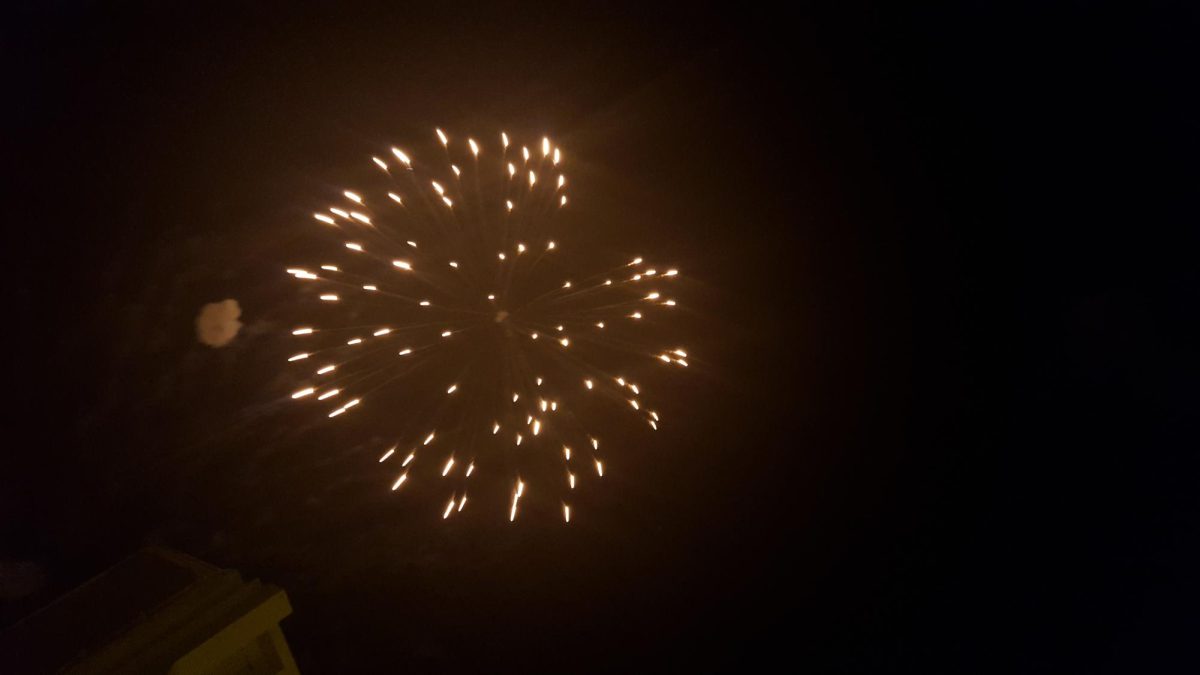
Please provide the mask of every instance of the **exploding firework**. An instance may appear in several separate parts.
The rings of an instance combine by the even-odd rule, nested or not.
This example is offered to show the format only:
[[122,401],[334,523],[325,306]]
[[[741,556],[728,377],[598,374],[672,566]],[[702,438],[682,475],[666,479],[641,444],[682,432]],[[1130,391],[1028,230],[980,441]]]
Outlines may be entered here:
[[[657,312],[668,313],[677,305],[670,293],[679,271],[637,258],[617,260],[595,272],[558,262],[568,244],[555,238],[556,217],[569,205],[563,152],[547,136],[530,146],[518,145],[505,132],[489,147],[473,138],[452,140],[438,128],[439,160],[428,167],[398,147],[371,159],[377,170],[372,188],[347,187],[335,202],[312,216],[339,241],[327,261],[287,269],[311,299],[320,320],[292,327],[291,337],[305,345],[286,359],[288,368],[311,368],[291,397],[340,423],[371,404],[386,410],[418,411],[418,423],[404,422],[378,460],[387,472],[386,486],[400,491],[420,463],[430,467],[429,480],[443,481],[447,497],[442,519],[463,512],[471,482],[499,479],[512,487],[504,512],[510,522],[517,519],[529,476],[557,475],[556,485],[537,486],[558,495],[563,522],[571,522],[571,496],[584,480],[601,480],[606,474],[604,433],[587,422],[598,404],[620,407],[628,419],[656,431],[663,419],[647,402],[643,387],[617,370],[628,365],[642,373],[688,367],[688,353],[676,344],[645,346],[641,329]],[[554,462],[550,472],[533,467]]]

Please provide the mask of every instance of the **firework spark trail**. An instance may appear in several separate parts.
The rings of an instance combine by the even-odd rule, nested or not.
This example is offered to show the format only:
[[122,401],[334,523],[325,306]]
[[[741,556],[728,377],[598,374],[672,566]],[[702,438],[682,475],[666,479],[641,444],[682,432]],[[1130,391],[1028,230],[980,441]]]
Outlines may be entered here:
[[[474,138],[456,138],[437,128],[441,162],[428,168],[400,147],[370,159],[387,184],[380,189],[345,188],[339,200],[312,214],[316,222],[339,237],[338,260],[286,269],[322,305],[386,316],[387,322],[337,326],[306,322],[291,329],[291,339],[304,341],[305,349],[287,358],[289,368],[311,368],[311,375],[289,396],[301,405],[316,405],[328,418],[340,418],[389,396],[420,374],[444,381],[421,392],[404,391],[408,407],[425,407],[429,424],[425,430],[398,430],[401,438],[376,461],[395,468],[388,482],[394,492],[418,476],[409,476],[417,463],[435,465],[431,480],[444,481],[451,493],[439,513],[444,520],[464,511],[470,481],[480,474],[513,484],[507,517],[517,520],[532,462],[556,456],[562,481],[537,489],[560,493],[563,523],[571,523],[570,497],[587,476],[600,481],[606,472],[601,440],[571,404],[583,395],[611,401],[656,431],[662,419],[646,402],[642,386],[599,365],[592,349],[659,364],[658,368],[687,368],[687,351],[677,346],[651,348],[613,333],[625,324],[637,325],[651,311],[669,312],[676,304],[668,291],[679,272],[674,268],[657,268],[638,257],[591,273],[549,265],[566,243],[554,235],[555,215],[569,204],[563,152],[546,137],[526,146],[501,133],[499,148]],[[521,445],[551,448],[551,454],[516,454]]]

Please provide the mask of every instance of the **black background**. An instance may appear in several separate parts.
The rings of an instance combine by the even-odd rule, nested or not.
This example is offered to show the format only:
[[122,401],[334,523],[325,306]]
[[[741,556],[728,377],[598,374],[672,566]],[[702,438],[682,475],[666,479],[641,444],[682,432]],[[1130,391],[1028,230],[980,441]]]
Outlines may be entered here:
[[[1152,8],[1050,3],[1024,8],[976,3],[924,11],[849,4],[785,14],[641,9],[588,13],[514,5],[434,11],[429,6],[157,10],[55,2],[5,13],[6,163],[7,426],[1,495],[8,624],[147,543],[163,543],[287,588],[296,611],[283,625],[303,672],[736,669],[769,662],[812,671],[1191,672],[1195,667],[1197,289],[1195,13],[1183,5]],[[448,527],[379,492],[367,430],[289,432],[295,419],[279,411],[278,336],[290,288],[277,274],[310,228],[304,200],[382,146],[428,135],[433,126],[485,135],[499,128],[554,135],[581,165],[577,208],[598,223],[592,235],[673,258],[686,272],[697,368],[671,398],[672,421],[645,451],[633,454],[575,528],[551,520]],[[214,351],[195,342],[192,321],[202,303],[238,297],[246,326],[234,346]]]

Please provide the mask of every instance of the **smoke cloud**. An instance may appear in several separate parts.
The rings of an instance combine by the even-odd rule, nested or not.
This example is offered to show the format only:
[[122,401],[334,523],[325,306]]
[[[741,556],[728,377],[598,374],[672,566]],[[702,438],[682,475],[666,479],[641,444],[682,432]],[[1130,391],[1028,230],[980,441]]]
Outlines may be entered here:
[[222,301],[204,305],[195,321],[197,334],[199,341],[213,348],[220,348],[230,343],[237,335],[242,325],[238,319],[242,313],[237,300],[227,299]]

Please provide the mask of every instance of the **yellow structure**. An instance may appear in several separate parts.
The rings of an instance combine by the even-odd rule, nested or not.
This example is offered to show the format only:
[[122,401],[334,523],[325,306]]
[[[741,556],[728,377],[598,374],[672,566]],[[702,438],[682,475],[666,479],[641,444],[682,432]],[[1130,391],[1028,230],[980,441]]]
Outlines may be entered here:
[[163,549],[146,549],[134,555],[13,626],[0,637],[0,672],[87,675],[115,674],[228,675],[298,674],[298,670],[278,623],[292,611],[284,590],[256,581],[244,581],[236,571],[218,568],[180,553]]

